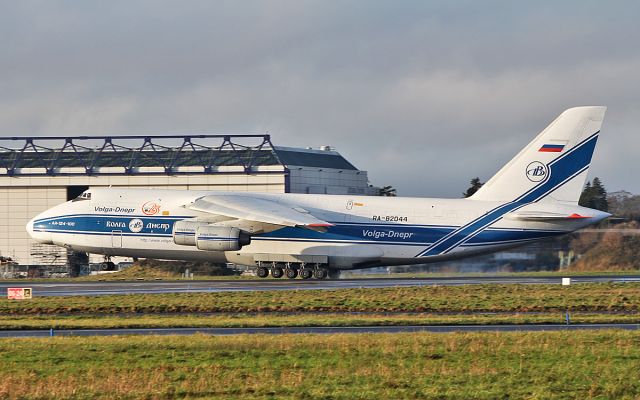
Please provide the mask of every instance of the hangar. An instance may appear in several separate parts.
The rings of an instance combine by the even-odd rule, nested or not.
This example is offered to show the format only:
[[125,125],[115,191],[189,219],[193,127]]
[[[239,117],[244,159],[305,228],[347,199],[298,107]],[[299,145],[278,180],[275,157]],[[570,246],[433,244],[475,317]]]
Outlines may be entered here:
[[0,210],[0,256],[4,260],[9,258],[21,265],[63,266],[70,262],[87,262],[86,255],[72,254],[57,246],[39,244],[30,239],[25,230],[25,224],[35,215],[53,206],[76,197],[88,188],[116,186],[148,188],[331,194],[378,195],[381,189],[370,186],[366,171],[359,170],[336,151],[325,145],[318,149],[281,147],[272,145],[270,135],[176,135],[172,136],[132,136],[20,137],[0,138],[0,201],[4,205]]

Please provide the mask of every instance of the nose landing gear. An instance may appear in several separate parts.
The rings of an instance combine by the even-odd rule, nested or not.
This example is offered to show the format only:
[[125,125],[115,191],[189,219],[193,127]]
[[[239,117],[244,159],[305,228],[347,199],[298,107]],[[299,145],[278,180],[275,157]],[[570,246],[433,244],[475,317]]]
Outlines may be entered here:
[[100,271],[116,271],[117,269],[115,263],[112,262],[110,256],[105,256],[103,262],[99,264],[101,265],[99,267]]

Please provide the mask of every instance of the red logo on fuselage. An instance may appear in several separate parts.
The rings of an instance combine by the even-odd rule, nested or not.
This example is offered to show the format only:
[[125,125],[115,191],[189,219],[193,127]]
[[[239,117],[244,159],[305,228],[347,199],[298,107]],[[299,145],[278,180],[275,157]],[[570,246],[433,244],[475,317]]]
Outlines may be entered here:
[[157,214],[160,210],[161,206],[157,203],[153,201],[145,202],[142,206],[142,212],[146,215],[153,215]]

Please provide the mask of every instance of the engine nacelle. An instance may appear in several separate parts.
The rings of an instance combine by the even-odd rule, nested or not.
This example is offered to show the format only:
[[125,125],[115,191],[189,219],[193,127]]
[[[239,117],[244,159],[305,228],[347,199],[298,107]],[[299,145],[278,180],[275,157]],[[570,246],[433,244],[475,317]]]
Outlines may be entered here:
[[192,246],[196,246],[196,231],[198,227],[203,226],[207,226],[208,224],[201,222],[192,221],[186,220],[178,221],[174,224],[172,233],[173,239],[175,244],[181,245]]
[[248,234],[235,227],[224,227],[220,226],[204,225],[196,228],[196,245],[198,249],[210,251],[235,251],[246,245],[250,244],[252,238]]

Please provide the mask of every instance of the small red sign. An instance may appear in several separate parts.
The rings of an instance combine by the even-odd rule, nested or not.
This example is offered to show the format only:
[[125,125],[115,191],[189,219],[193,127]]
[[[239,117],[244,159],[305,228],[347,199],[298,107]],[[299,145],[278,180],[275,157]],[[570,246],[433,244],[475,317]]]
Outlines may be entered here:
[[32,297],[32,288],[7,288],[7,298],[9,299],[18,300],[31,299]]

